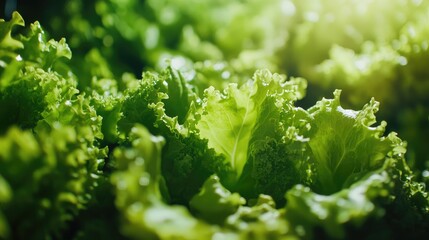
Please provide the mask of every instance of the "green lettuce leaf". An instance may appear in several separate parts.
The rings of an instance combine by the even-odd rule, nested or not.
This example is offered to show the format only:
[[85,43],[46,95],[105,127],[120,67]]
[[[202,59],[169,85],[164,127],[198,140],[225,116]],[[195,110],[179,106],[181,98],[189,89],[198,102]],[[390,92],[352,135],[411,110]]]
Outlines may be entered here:
[[3,19],[0,20],[0,40],[1,52],[0,57],[4,58],[2,57],[9,55],[9,57],[16,57],[16,54],[15,56],[11,55],[8,54],[8,50],[11,51],[24,48],[23,44],[18,40],[14,39],[12,36],[12,31],[15,26],[24,26],[24,20],[18,12],[14,12],[10,21],[7,22]]
[[322,195],[312,192],[310,188],[299,185],[288,191],[286,197],[288,203],[286,207],[287,218],[293,223],[304,227],[310,238],[315,238],[318,236],[312,236],[312,228],[316,226],[320,226],[326,231],[328,236],[335,238],[345,238],[345,224],[352,224],[359,227],[371,216],[379,217],[383,214],[383,210],[377,207],[373,201],[379,198],[388,198],[390,192],[393,184],[389,184],[391,180],[385,172],[381,173],[373,174],[366,179],[359,182],[351,186],[331,195]]
[[297,234],[293,233],[292,228],[286,219],[284,209],[276,209],[276,205],[274,201],[270,196],[261,194],[254,202],[251,202],[249,206],[242,206],[233,214],[228,217],[225,224],[226,227],[237,233],[239,239],[282,239],[286,240],[299,239]]
[[[323,99],[307,111],[311,117],[310,123],[312,127],[309,132],[308,153],[315,167],[311,169],[312,180],[308,186],[297,185],[286,193],[286,217],[295,228],[296,233],[311,238],[321,235],[331,238],[347,238],[361,229],[368,229],[368,232],[360,233],[359,237],[368,237],[383,236],[387,238],[393,237],[392,232],[386,229],[394,228],[397,235],[404,236],[410,234],[400,225],[405,225],[409,228],[417,228],[413,235],[417,238],[426,234],[421,225],[427,222],[427,218],[423,217],[427,213],[429,204],[427,193],[422,189],[422,185],[412,180],[413,176],[404,160],[406,145],[393,133],[383,137],[386,123],[382,122],[380,126],[372,126],[376,123],[375,114],[378,109],[378,103],[372,100],[359,111],[343,109],[340,104],[340,91],[335,91],[333,99]],[[421,219],[422,223],[409,219]],[[377,224],[378,228],[371,226]]]
[[315,174],[317,178],[313,185],[314,190],[323,194],[330,194],[340,190],[349,186],[354,182],[370,172],[379,169],[383,164],[388,153],[395,149],[399,150],[405,153],[405,146],[397,136],[393,133],[385,137],[383,135],[386,123],[382,122],[380,126],[376,127],[371,126],[376,122],[374,113],[378,111],[378,102],[372,99],[369,104],[365,105],[361,111],[356,111],[343,109],[340,104],[340,90],[334,93],[335,98],[331,100],[324,99],[308,110],[312,118],[311,124],[313,133],[310,136],[309,145],[316,164]]
[[10,236],[19,239],[24,238],[30,231],[34,238],[44,238],[50,236],[59,236],[61,231],[65,229],[68,222],[72,220],[91,198],[92,189],[96,187],[100,172],[98,168],[106,154],[105,150],[94,147],[92,142],[81,139],[75,128],[57,125],[52,132],[41,132],[37,135],[29,131],[22,131],[15,127],[10,128],[5,136],[0,137],[0,143],[2,147],[0,151],[0,174],[11,188],[10,200],[0,205],[5,217],[6,222],[11,226]]
[[157,124],[161,124],[171,129],[176,129],[181,128],[177,125],[184,123],[191,105],[191,102],[195,100],[195,94],[192,89],[185,81],[179,72],[174,71],[171,67],[160,74],[148,72],[145,72],[142,79],[136,87],[127,91],[123,101],[121,110],[123,118],[118,122],[119,130],[123,132],[129,131],[136,122],[145,125],[152,133],[158,133],[157,128],[162,128]]
[[202,109],[201,117],[196,126],[199,130],[199,133],[202,138],[208,139],[208,145],[219,153],[223,154],[226,158],[226,162],[234,169],[237,178],[241,175],[247,160],[249,143],[252,137],[253,131],[256,126],[260,115],[263,111],[262,105],[266,99],[271,96],[276,97],[280,100],[293,102],[302,96],[302,84],[299,80],[286,82],[282,75],[272,74],[268,71],[259,71],[255,73],[254,80],[249,82],[239,88],[233,84],[226,88],[223,93],[213,88],[206,89]]
[[225,221],[226,217],[236,212],[238,208],[246,203],[246,200],[237,193],[232,193],[226,189],[221,185],[220,180],[216,175],[212,175],[212,176],[208,178],[202,187],[199,193],[192,198],[189,203],[190,207],[196,214],[196,215],[209,222],[221,224]]
[[164,200],[163,194],[164,182],[161,173],[161,149],[164,143],[164,139],[160,137],[151,136],[147,130],[140,125],[132,128],[130,135],[131,146],[128,148],[117,148],[114,153],[114,157],[118,165],[118,171],[113,174],[111,178],[117,192],[116,206],[121,210],[124,218],[124,222],[122,230],[125,235],[137,239],[194,239],[207,238],[213,234],[213,229],[208,225],[194,218],[184,206],[169,206]]
[[226,172],[221,156],[207,147],[207,141],[199,137],[195,125],[199,118],[197,97],[193,89],[179,72],[169,68],[160,73],[145,72],[141,81],[137,85],[125,92],[123,97],[118,100],[120,118],[117,122],[119,134],[119,139],[124,139],[128,130],[136,123],[143,124],[151,133],[164,135],[166,143],[162,156],[162,170],[168,186],[171,202],[185,204],[197,193],[205,180],[211,175],[217,172]]

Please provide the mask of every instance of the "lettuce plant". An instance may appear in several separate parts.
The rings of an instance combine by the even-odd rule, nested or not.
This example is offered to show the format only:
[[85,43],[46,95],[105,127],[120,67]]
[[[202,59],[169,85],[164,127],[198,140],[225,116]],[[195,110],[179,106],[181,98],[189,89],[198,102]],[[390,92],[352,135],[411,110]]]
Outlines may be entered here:
[[[24,20],[16,11],[10,21],[0,20],[0,239],[93,239],[98,237],[120,239],[276,239],[423,238],[429,235],[429,197],[424,184],[416,180],[416,173],[407,165],[407,144],[396,133],[387,131],[387,122],[375,119],[380,104],[373,98],[358,111],[342,106],[341,90],[334,90],[332,99],[323,98],[306,108],[299,105],[306,97],[307,80],[300,77],[290,77],[260,67],[279,66],[275,59],[283,46],[270,37],[275,29],[264,29],[260,23],[269,12],[276,12],[267,21],[282,16],[289,19],[291,12],[273,6],[292,7],[292,1],[268,1],[274,5],[250,1],[245,5],[243,1],[192,2],[210,13],[204,21],[199,22],[200,13],[190,9],[186,1],[91,1],[97,14],[94,19],[85,20],[79,15],[71,20],[69,27],[99,24],[99,28],[79,28],[82,34],[70,38],[70,44],[75,47],[90,46],[85,53],[79,52],[74,57],[65,39],[51,41],[37,21],[24,29]],[[126,73],[128,61],[120,63],[120,51],[116,52],[115,41],[144,41],[143,52],[134,52],[150,67],[137,78],[131,73]],[[408,34],[398,46],[398,52],[417,62],[406,67],[403,73],[420,73],[423,69],[419,64],[425,55],[414,55],[406,44],[423,41],[420,35]],[[368,44],[373,63],[388,67],[386,71],[396,68],[397,51]],[[228,36],[241,26],[247,15],[261,8],[250,21],[255,28],[243,29],[245,37],[229,41]],[[346,62],[328,61],[319,66],[321,79],[332,70],[339,69]],[[185,59],[183,68],[177,69],[177,58],[172,58],[167,67],[160,63],[167,53],[178,53],[180,59]],[[343,55],[352,62],[357,57],[338,45],[334,54]],[[71,12],[83,9],[82,1],[70,1]],[[217,21],[218,11],[227,11],[228,18]],[[137,22],[145,26],[136,31],[129,27]],[[103,39],[103,47],[90,44]],[[259,58],[270,66],[253,62]],[[238,64],[242,59],[250,61],[242,65]],[[281,31],[280,43],[286,38]]]

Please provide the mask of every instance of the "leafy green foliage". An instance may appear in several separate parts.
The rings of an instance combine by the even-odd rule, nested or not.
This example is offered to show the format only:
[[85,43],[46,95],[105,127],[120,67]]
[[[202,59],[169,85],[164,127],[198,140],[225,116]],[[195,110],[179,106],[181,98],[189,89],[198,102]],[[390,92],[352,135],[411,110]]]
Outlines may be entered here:
[[[427,128],[427,71],[424,63],[428,60],[427,32],[428,3],[411,0],[349,1],[334,0],[316,1],[274,0],[264,1],[199,1],[71,0],[64,4],[57,1],[45,0],[51,4],[37,17],[59,41],[52,40],[37,21],[23,29],[24,19],[16,12],[9,21],[0,20],[0,239],[11,239],[234,239],[397,238],[424,238],[429,235],[429,196],[422,181],[429,176],[425,161],[427,140],[422,138]],[[385,106],[381,115],[389,121],[378,123],[375,116],[380,104],[372,96]],[[335,90],[333,99],[319,99],[339,87],[345,90]],[[398,128],[401,134],[390,132],[389,128]]]
[[71,58],[71,53],[64,39],[59,42],[52,40],[46,41],[44,33],[37,22],[31,25],[27,33],[15,36],[12,32],[14,26],[24,24],[20,14],[14,13],[9,25],[4,28],[4,47],[8,54],[2,55],[0,99],[1,127],[0,175],[2,180],[1,235],[23,240],[30,231],[35,239],[43,239],[49,236],[60,236],[67,225],[85,206],[91,198],[91,193],[98,183],[101,174],[99,170],[107,151],[95,142],[102,137],[101,128],[101,119],[90,104],[90,100],[76,90],[76,80],[69,72],[67,66],[62,64],[62,58]]
[[423,146],[427,146],[428,118],[429,114],[427,93],[428,89],[428,72],[424,64],[428,57],[427,27],[429,8],[428,1],[399,0],[391,1],[354,1],[327,0],[323,1],[295,1],[297,9],[297,24],[291,35],[289,48],[286,52],[293,56],[286,64],[290,70],[300,76],[306,77],[310,83],[314,87],[308,95],[320,98],[335,89],[343,89],[343,101],[346,106],[359,107],[375,96],[382,106],[380,113],[381,117],[389,122],[389,128],[397,132],[405,140],[409,142],[407,156],[415,172],[421,172],[427,169],[428,158]]
[[[290,82],[284,82],[284,77],[265,71],[255,73],[254,82],[249,82],[238,89],[236,85],[231,85],[225,89],[223,94],[213,88],[208,88],[205,93],[205,97],[203,102],[201,118],[196,127],[200,129],[199,130],[201,137],[208,139],[209,147],[226,156],[226,160],[236,172],[237,178],[241,175],[247,159],[249,143],[251,140],[255,141],[258,139],[252,139],[252,135],[255,128],[259,130],[257,125],[262,121],[257,121],[264,109],[264,103],[270,97],[276,98],[276,104],[282,105],[281,101],[294,101],[302,96],[302,88],[303,84],[298,79]],[[261,123],[271,123],[269,121]]]
[[242,206],[233,214],[229,216],[226,222],[226,226],[240,233],[240,239],[298,239],[298,236],[292,231],[292,227],[285,218],[285,213],[284,209],[276,209],[275,203],[271,197],[266,195],[261,194],[250,206]]
[[112,180],[118,192],[116,202],[116,204],[123,212],[126,223],[124,226],[123,232],[127,235],[137,239],[155,239],[159,238],[170,239],[196,239],[207,236],[211,231],[209,227],[192,217],[184,206],[170,206],[164,203],[162,195],[163,182],[163,178],[161,174],[161,160],[160,155],[162,146],[164,141],[162,137],[157,137],[151,136],[147,130],[139,125],[131,129],[130,138],[132,148],[129,149],[125,148],[116,149],[113,155],[118,164],[118,171],[112,175]]
[[165,134],[167,142],[162,155],[162,169],[165,177],[169,192],[170,202],[175,203],[179,203],[187,205],[193,196],[198,193],[203,184],[209,176],[216,173],[227,179],[232,168],[226,164],[223,156],[208,147],[207,141],[200,138],[195,134],[191,134],[187,136],[172,133],[174,134]]
[[[232,193],[226,189],[221,185],[219,177],[215,175],[209,177],[201,188],[200,193],[194,196],[190,201],[190,207],[200,216],[204,219],[210,222],[217,223],[222,223],[226,217],[236,212],[238,207],[246,203],[245,199],[236,193]],[[212,206],[208,209],[207,206]]]
[[[326,232],[328,236],[335,238],[345,238],[345,233],[344,224],[351,224],[359,226],[370,216],[383,215],[379,208],[376,207],[373,201],[379,198],[385,198],[389,196],[390,187],[389,180],[386,174],[372,174],[369,178],[336,193],[327,196],[316,194],[306,187],[298,185],[287,193],[288,204],[286,210],[289,219],[296,224],[303,224],[304,228],[309,228],[306,232],[312,235],[311,227],[316,226],[321,226]],[[310,236],[314,238],[317,236]]]
[[[409,143],[407,155],[420,177],[426,168],[427,159],[424,148],[428,143],[425,136],[428,131],[427,87],[425,62],[427,58],[426,24],[428,19],[428,5],[426,1],[406,0],[357,1],[329,0],[306,1],[288,0],[272,0],[261,3],[257,1],[161,1],[73,0],[66,3],[50,0],[44,0],[46,12],[54,12],[59,14],[39,14],[35,16],[58,38],[66,36],[75,54],[70,65],[74,72],[81,77],[78,88],[82,90],[91,85],[92,77],[120,79],[125,71],[138,76],[142,68],[161,70],[170,65],[174,68],[182,70],[186,79],[199,88],[197,92],[201,97],[205,88],[213,86],[220,91],[231,82],[236,82],[240,85],[248,80],[256,69],[267,68],[274,71],[307,78],[310,84],[308,97],[299,103],[306,107],[337,89],[343,89],[343,102],[346,107],[359,108],[375,95],[382,106],[379,115],[390,123],[388,128],[397,132]],[[30,17],[37,12],[28,7],[21,7]],[[196,10],[188,9],[193,4]]]
[[23,239],[28,232],[32,232],[35,239],[41,239],[50,234],[58,235],[60,230],[64,228],[66,223],[71,220],[78,210],[82,209],[91,196],[92,189],[96,186],[99,160],[105,153],[101,150],[92,146],[90,141],[78,140],[79,136],[72,127],[59,127],[50,133],[41,133],[36,137],[30,132],[12,128],[0,140],[2,148],[0,154],[0,173],[12,190],[8,200],[2,207],[11,229],[12,236]]
[[384,122],[378,127],[371,127],[375,122],[375,118],[374,114],[378,109],[378,103],[373,100],[360,111],[345,110],[340,105],[340,92],[336,91],[334,100],[322,100],[309,110],[314,122],[312,122],[314,134],[309,142],[310,147],[316,162],[316,171],[318,178],[314,186],[315,190],[324,194],[328,194],[336,192],[351,185],[356,179],[360,179],[369,172],[379,168],[383,165],[386,155],[393,149],[399,151],[403,154],[406,151],[401,141],[393,133],[387,137],[382,137],[386,123]]

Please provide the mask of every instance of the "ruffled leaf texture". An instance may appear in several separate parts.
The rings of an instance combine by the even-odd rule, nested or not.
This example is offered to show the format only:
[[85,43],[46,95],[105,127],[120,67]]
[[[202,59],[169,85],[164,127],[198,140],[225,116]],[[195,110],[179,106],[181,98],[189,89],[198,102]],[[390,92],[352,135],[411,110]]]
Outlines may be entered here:
[[1,144],[0,155],[1,202],[0,233],[1,237],[23,239],[30,232],[35,239],[41,239],[51,236],[60,237],[67,224],[83,209],[90,200],[92,191],[97,185],[101,175],[100,169],[107,154],[107,149],[98,145],[97,141],[103,137],[101,130],[101,118],[90,103],[90,99],[77,90],[77,81],[64,62],[71,57],[71,52],[64,40],[46,40],[46,35],[38,22],[32,23],[24,34],[15,34],[14,28],[25,25],[20,15],[15,12],[9,22],[1,22],[0,69],[0,140]]

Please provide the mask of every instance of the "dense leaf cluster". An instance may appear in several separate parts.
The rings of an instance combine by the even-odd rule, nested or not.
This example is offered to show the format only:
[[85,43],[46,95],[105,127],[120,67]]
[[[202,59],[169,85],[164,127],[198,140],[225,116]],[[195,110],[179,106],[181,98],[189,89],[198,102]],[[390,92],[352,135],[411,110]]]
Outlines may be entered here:
[[[429,236],[429,197],[423,181],[426,174],[423,134],[427,129],[427,69],[423,66],[428,58],[427,30],[428,4],[423,1],[400,0],[390,1],[295,1],[291,0],[247,1],[71,0],[62,8],[62,2],[45,0],[52,3],[45,9],[62,9],[60,14],[44,14],[37,16],[53,36],[67,36],[58,41],[52,40],[37,21],[25,27],[24,20],[16,11],[8,21],[0,20],[0,239],[347,239],[378,238],[385,239],[424,238]],[[388,107],[381,113],[408,138],[408,145],[393,132],[386,133],[387,122],[375,120],[380,104],[371,95]],[[340,99],[342,93],[346,107],[367,102],[360,110],[352,110],[342,106]],[[334,92],[332,99],[322,98],[315,103],[311,101],[329,91]],[[398,106],[401,114],[398,118],[388,111]],[[387,14],[374,15],[383,6]],[[410,92],[416,93],[403,99],[396,98]],[[387,28],[368,28],[368,23]],[[408,104],[398,105],[403,100]],[[140,77],[135,76],[144,69]]]

